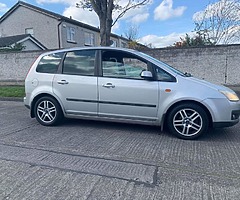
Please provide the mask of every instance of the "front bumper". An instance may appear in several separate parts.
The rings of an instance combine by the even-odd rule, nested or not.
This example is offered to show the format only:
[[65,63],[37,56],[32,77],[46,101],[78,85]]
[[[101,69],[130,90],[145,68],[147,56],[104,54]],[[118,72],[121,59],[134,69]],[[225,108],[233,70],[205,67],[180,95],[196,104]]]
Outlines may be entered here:
[[213,128],[217,128],[230,127],[235,125],[239,122],[239,118],[238,120],[231,122],[214,122],[213,124]]
[[232,126],[238,123],[239,122],[240,112],[240,101],[236,102],[231,102],[228,100],[224,98],[218,98],[220,99],[215,98],[217,99],[207,99],[202,102],[206,105],[206,106],[210,112],[212,117],[212,121],[213,127],[227,127]]

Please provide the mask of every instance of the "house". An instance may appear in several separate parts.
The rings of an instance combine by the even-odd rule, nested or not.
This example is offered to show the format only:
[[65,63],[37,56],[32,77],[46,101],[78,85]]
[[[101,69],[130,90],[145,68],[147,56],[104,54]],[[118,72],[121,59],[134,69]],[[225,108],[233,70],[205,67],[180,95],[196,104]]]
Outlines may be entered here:
[[[29,34],[43,45],[48,49],[52,49],[67,48],[79,46],[100,46],[100,30],[97,28],[83,23],[78,21],[71,18],[66,17],[32,5],[22,1],[18,1],[15,5],[0,18],[0,37],[4,37],[18,35]],[[111,33],[111,39],[113,42],[113,46],[122,47],[126,47],[128,40],[125,38]]]
[[45,50],[48,49],[33,37],[29,34],[22,34],[24,35],[19,35],[4,37],[0,37],[0,50],[12,49],[16,49],[19,48],[23,51],[41,50]]

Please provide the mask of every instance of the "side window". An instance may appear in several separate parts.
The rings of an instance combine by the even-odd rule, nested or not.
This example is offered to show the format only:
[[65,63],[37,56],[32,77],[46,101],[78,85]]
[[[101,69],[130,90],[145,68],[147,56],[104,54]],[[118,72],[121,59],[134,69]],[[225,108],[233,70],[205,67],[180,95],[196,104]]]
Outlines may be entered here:
[[67,52],[63,65],[63,72],[64,74],[81,75],[93,76],[94,75],[95,57],[95,50],[81,50],[77,51]]
[[116,51],[104,51],[102,55],[102,68],[103,76],[106,77],[127,78],[138,79],[142,79],[141,76],[141,72],[147,70],[147,63],[134,55],[128,53]]
[[176,80],[174,77],[160,68],[159,67],[155,67],[155,70],[157,78],[158,81],[167,82],[175,82]]
[[36,69],[37,72],[42,73],[56,73],[58,69],[60,63],[64,53],[57,53],[55,54],[50,54],[43,57],[42,58],[38,64],[37,68]]

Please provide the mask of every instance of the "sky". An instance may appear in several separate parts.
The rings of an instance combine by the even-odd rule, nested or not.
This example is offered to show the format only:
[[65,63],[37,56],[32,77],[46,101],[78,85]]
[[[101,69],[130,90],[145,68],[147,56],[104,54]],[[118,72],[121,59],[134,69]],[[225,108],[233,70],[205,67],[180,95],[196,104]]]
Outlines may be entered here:
[[[129,27],[135,27],[137,30],[137,40],[141,43],[147,45],[151,44],[152,47],[159,48],[173,45],[175,42],[180,41],[180,37],[184,37],[187,33],[192,35],[195,27],[193,20],[197,13],[203,12],[206,8],[210,1],[211,0],[150,0],[149,4],[133,10],[131,10],[118,21],[112,29],[113,33],[120,35],[124,37],[129,30]],[[44,9],[69,17],[71,16],[74,19],[99,28],[99,23],[97,15],[93,12],[79,8],[76,8],[76,4],[80,0],[23,0],[26,2]],[[0,17],[17,2],[17,0],[0,0]],[[118,0],[120,5],[124,5],[128,0]],[[116,17],[116,12],[113,17]]]

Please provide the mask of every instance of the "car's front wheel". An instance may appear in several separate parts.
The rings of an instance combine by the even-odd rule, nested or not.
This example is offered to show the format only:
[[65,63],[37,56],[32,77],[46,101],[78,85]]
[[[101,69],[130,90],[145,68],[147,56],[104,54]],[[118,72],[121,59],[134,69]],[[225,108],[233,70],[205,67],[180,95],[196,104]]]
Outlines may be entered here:
[[198,137],[207,131],[209,124],[209,120],[205,110],[200,106],[196,104],[191,103],[189,104],[181,104],[173,108],[168,115],[167,121],[168,127],[170,132],[174,134],[178,137],[184,139],[194,139]]
[[51,97],[40,97],[42,98],[38,99],[34,107],[34,111],[35,115],[36,118],[39,123],[45,126],[50,126],[58,124],[62,119],[63,117],[61,108],[59,104],[56,100]]

